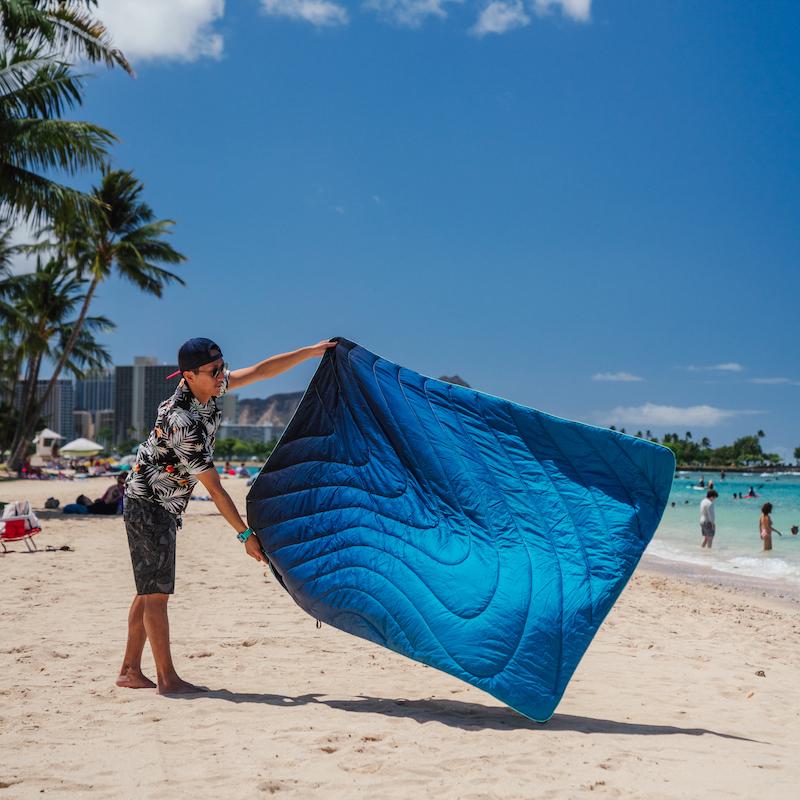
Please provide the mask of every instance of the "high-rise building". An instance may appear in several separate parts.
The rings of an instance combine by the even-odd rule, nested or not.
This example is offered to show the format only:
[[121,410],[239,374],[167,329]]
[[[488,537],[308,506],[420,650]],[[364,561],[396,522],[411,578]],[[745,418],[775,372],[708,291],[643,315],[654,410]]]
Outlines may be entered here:
[[221,418],[222,422],[234,424],[238,422],[238,396],[233,393],[226,393],[220,400],[219,404],[222,414]]
[[93,417],[95,431],[94,436],[95,440],[107,447],[110,445],[114,438],[115,424],[114,426],[115,413],[112,408],[107,410],[101,410],[94,412]]
[[91,440],[95,438],[95,429],[93,417],[91,412],[84,410],[73,410],[74,431],[75,437],[84,437]]
[[85,379],[75,381],[75,410],[85,410],[93,413],[102,410],[114,409],[114,395],[115,383],[113,371],[102,370],[86,374]]
[[[74,404],[74,386],[72,380],[66,379],[60,379],[55,382],[53,389],[40,413],[44,425],[58,433],[64,437],[64,443],[74,439],[74,422],[73,418]],[[37,401],[42,398],[49,384],[49,379],[38,380],[36,393]],[[15,404],[18,409],[21,405],[23,385],[18,382],[15,394]]]
[[165,377],[179,369],[177,365],[159,365],[154,357],[135,357],[133,366],[118,366],[115,370],[115,394],[114,417],[115,440],[119,442],[128,439],[143,439],[154,425],[158,405],[173,393],[177,385],[176,381],[168,382]]

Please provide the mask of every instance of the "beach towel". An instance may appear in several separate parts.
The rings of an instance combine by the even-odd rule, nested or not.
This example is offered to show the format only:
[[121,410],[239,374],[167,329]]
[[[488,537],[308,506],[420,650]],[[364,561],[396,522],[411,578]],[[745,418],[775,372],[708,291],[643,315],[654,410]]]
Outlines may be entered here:
[[489,693],[533,720],[546,721],[552,714],[587,647],[631,575],[655,531],[667,501],[675,462],[670,450],[642,439],[563,419],[486,394],[424,376],[382,358],[342,338],[324,356],[292,420],[247,495],[248,520],[283,587],[312,617],[453,675]]

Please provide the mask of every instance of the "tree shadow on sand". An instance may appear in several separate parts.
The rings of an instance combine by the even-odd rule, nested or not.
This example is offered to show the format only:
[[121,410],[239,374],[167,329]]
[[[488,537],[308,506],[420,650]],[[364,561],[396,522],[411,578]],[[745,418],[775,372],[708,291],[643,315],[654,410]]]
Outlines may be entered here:
[[709,735],[741,741],[759,742],[753,739],[719,732],[704,728],[686,728],[674,726],[636,723],[556,713],[547,723],[537,723],[506,707],[483,705],[448,699],[427,699],[413,700],[380,698],[365,696],[339,700],[316,694],[308,694],[295,697],[271,694],[241,693],[220,689],[196,694],[172,696],[181,699],[218,699],[236,703],[250,703],[280,706],[288,708],[312,704],[326,705],[330,708],[351,713],[370,713],[412,719],[420,724],[435,722],[467,730],[534,730],[542,732],[570,731],[589,734],[654,735],[670,735],[677,734],[694,736]]

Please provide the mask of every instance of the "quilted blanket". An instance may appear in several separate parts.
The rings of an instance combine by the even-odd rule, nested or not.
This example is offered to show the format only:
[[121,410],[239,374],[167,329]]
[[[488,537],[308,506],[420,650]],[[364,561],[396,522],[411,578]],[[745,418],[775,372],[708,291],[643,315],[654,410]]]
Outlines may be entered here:
[[549,720],[583,654],[632,573],[654,533],[667,502],[675,463],[670,450],[635,437],[558,418],[499,398],[420,375],[388,361],[347,340],[341,339],[323,358],[291,422],[252,487],[247,500],[248,523],[254,529],[277,577],[291,597],[314,618],[451,674],[487,692],[535,721]]

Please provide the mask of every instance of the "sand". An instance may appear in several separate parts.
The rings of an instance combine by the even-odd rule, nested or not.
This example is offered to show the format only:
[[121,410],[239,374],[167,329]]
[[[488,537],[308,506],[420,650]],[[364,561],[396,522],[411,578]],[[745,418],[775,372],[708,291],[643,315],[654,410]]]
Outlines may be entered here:
[[[124,646],[126,613],[134,590],[122,518],[74,517],[43,511],[39,547],[69,545],[75,550],[27,554],[21,542],[0,559],[0,798],[62,797],[131,798],[377,797],[530,798],[616,797],[633,798],[797,798],[800,779],[800,616],[796,607],[758,594],[639,569],[590,647],[553,719],[544,726],[528,721],[489,696],[453,678],[326,626],[319,628],[242,549],[212,503],[192,502],[179,538],[177,592],[170,605],[174,655],[181,676],[212,688],[207,694],[181,698],[160,697],[152,690],[125,690],[114,685]],[[0,499],[30,498],[38,510],[50,494],[67,503],[81,492],[98,497],[110,480],[78,482],[7,482],[0,484]],[[233,478],[225,484],[243,511],[246,486]],[[144,669],[152,675],[152,658],[146,650]]]

